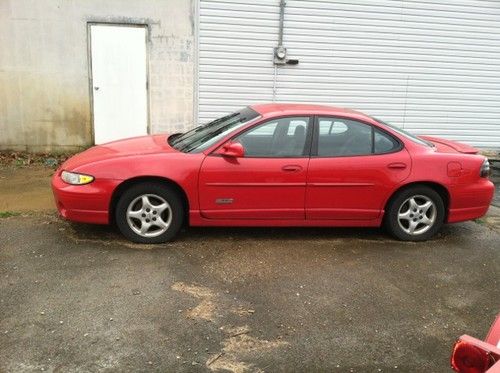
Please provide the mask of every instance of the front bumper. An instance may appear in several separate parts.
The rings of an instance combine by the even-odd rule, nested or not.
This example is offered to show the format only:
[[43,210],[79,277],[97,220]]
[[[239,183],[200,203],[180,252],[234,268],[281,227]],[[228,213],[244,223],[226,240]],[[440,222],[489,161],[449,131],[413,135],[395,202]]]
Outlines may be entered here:
[[60,215],[64,218],[73,221],[78,222],[98,224],[109,224],[109,208],[112,194],[116,187],[120,182],[120,180],[101,179],[97,179],[90,183],[85,185],[70,185],[62,181],[60,175],[62,170],[58,170],[52,178],[52,189],[57,209]]

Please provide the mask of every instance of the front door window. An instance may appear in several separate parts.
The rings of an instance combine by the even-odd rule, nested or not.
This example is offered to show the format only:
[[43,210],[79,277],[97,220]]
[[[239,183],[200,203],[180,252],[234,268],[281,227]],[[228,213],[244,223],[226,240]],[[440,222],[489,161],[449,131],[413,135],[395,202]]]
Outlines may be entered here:
[[234,141],[240,142],[243,146],[245,150],[245,157],[273,158],[292,157],[302,157],[308,153],[308,149],[306,149],[306,141],[309,122],[309,117],[291,117],[285,118],[275,119],[255,127],[238,136]]

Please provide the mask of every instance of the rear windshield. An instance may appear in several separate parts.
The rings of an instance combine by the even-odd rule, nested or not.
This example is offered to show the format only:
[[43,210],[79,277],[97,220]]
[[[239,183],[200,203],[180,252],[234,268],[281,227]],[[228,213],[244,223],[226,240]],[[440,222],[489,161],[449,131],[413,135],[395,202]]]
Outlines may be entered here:
[[168,141],[171,146],[180,151],[196,153],[201,152],[214,144],[231,132],[243,126],[258,117],[259,117],[259,113],[248,107],[247,107],[236,112],[217,119],[204,125],[201,125],[191,130],[181,134],[176,134],[169,137]]
[[427,146],[429,147],[433,147],[433,144],[410,133],[401,128],[383,121],[379,119],[372,117],[374,120],[390,128],[399,134],[421,145]]

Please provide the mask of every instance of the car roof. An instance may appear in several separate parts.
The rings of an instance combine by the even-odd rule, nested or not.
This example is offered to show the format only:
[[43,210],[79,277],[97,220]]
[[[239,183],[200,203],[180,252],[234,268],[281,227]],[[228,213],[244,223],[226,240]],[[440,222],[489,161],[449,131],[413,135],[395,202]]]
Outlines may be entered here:
[[333,106],[309,104],[285,103],[268,103],[262,104],[251,105],[250,108],[262,115],[266,117],[271,117],[285,115],[336,115],[341,116],[356,117],[360,119],[371,119],[367,115],[357,111],[346,108],[335,107]]

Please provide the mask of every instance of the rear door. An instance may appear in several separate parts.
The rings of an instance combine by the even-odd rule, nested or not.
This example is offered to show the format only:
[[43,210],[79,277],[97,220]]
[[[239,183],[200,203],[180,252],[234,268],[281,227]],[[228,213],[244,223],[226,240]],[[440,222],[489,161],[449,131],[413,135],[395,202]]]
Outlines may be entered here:
[[240,158],[228,157],[212,154],[206,157],[201,168],[199,184],[200,206],[202,215],[209,219],[305,219],[305,199],[306,179],[312,133],[312,120],[308,117],[287,117],[269,120],[253,127],[232,141],[240,142],[245,150],[245,156]]
[[315,125],[315,134],[313,142],[313,149],[309,166],[306,194],[306,219],[359,220],[370,220],[378,218],[383,208],[383,203],[398,184],[408,177],[411,167],[411,158],[400,142],[391,135],[371,125],[346,118],[324,117],[317,117]]

